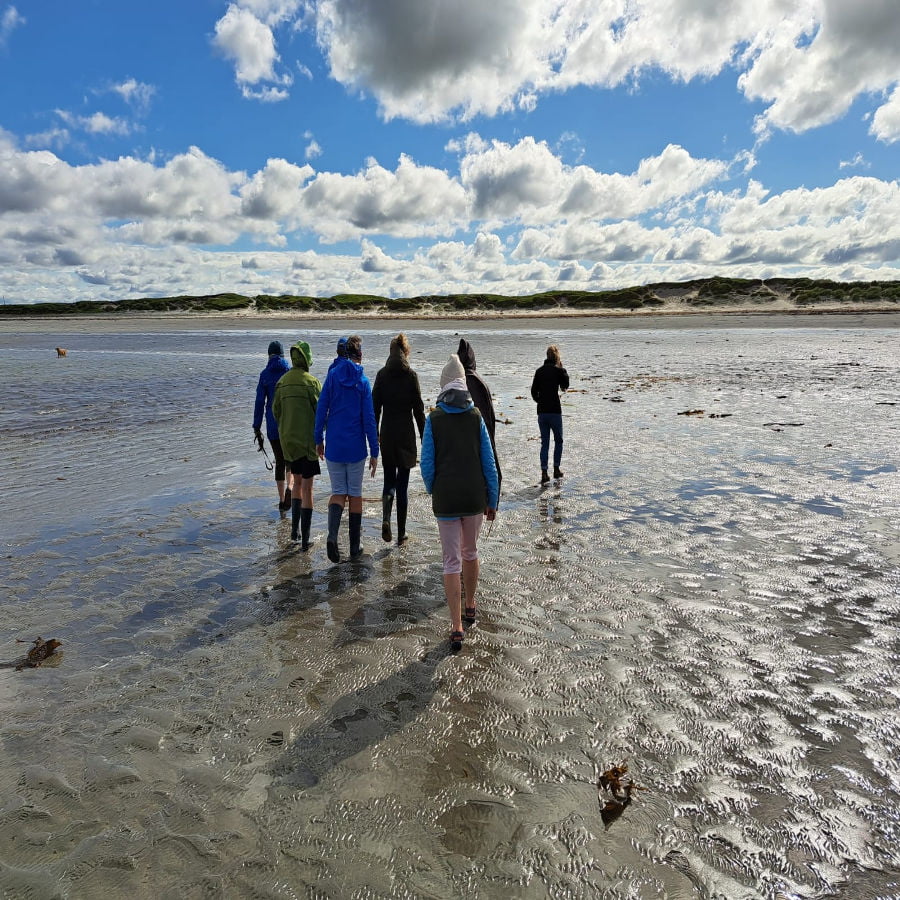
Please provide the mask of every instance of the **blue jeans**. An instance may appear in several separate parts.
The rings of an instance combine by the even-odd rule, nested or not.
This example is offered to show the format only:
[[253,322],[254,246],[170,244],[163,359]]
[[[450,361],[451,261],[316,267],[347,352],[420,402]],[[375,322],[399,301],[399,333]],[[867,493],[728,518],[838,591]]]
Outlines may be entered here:
[[559,468],[562,459],[563,441],[562,413],[538,413],[538,422],[541,440],[540,455],[540,463],[542,471],[548,469],[549,444],[551,430],[554,438],[554,467]]

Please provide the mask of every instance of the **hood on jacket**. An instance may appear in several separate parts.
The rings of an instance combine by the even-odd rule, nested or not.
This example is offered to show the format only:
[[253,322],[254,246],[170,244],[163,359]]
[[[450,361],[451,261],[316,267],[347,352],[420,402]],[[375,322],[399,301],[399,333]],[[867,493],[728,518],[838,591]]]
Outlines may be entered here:
[[362,365],[344,357],[339,357],[334,361],[330,370],[337,381],[342,387],[353,388],[359,388],[362,382],[364,375],[364,371]]
[[308,372],[312,362],[312,357],[310,345],[303,341],[298,341],[290,347],[291,360],[293,365]]
[[283,356],[271,355],[269,358],[266,366],[264,372],[273,373],[278,377],[279,377],[291,368]]
[[464,339],[460,339],[457,355],[464,368],[465,372],[467,373],[476,371],[476,360],[474,351],[469,342]]
[[399,349],[390,353],[386,361],[385,366],[389,371],[409,370],[410,366],[407,356]]
[[437,404],[447,412],[458,412],[473,408],[474,404],[468,391],[460,389],[456,387],[449,387],[441,392],[437,399]]

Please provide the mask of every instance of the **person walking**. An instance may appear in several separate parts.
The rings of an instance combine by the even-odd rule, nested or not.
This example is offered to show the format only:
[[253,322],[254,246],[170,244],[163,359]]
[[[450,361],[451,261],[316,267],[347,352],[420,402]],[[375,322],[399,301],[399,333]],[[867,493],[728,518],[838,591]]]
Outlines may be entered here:
[[546,358],[542,366],[536,370],[531,387],[532,398],[537,404],[538,423],[541,441],[540,450],[541,484],[547,483],[550,479],[548,472],[550,433],[554,439],[554,479],[562,478],[564,473],[560,470],[563,448],[563,429],[560,392],[565,392],[569,387],[569,376],[562,363],[558,345],[552,344],[547,347]]
[[277,383],[274,394],[273,411],[281,437],[282,449],[296,489],[299,480],[299,496],[291,497],[291,540],[297,540],[299,531],[302,551],[309,550],[311,522],[313,507],[313,480],[321,471],[314,438],[315,415],[322,384],[310,372],[312,356],[309,344],[298,340],[290,349],[292,367]]
[[474,350],[469,342],[464,339],[460,339],[457,355],[465,371],[465,381],[473,403],[481,414],[489,435],[497,469],[498,485],[502,486],[502,473],[496,449],[495,431],[496,427],[496,417],[491,392],[484,380],[476,371],[476,362]]
[[[441,391],[437,399],[437,407],[428,416],[422,440],[421,471],[426,490],[432,497],[432,508],[438,524],[443,556],[443,585],[451,621],[450,644],[454,652],[461,649],[464,637],[463,620],[472,625],[476,618],[476,596],[480,572],[477,539],[484,518],[494,521],[499,497],[499,480],[491,442],[486,426],[467,389],[464,369],[457,354],[452,354],[440,376]],[[465,590],[466,606],[462,609],[462,591]]]
[[291,509],[291,479],[285,484],[285,459],[280,441],[278,426],[272,411],[272,404],[276,385],[282,376],[289,371],[290,366],[284,358],[284,350],[280,341],[274,339],[268,346],[268,363],[260,374],[256,390],[253,420],[254,437],[261,450],[263,446],[261,426],[264,418],[266,423],[266,434],[273,451],[275,480],[279,499],[279,510]]
[[417,461],[416,427],[421,440],[425,425],[424,407],[417,374],[409,365],[410,344],[405,334],[401,333],[391,340],[389,355],[385,365],[376,375],[372,395],[376,422],[379,426],[379,443],[384,479],[382,498],[382,539],[387,542],[392,541],[391,520],[392,508],[396,496],[397,542],[399,546],[407,542],[406,526],[408,506],[408,488],[410,473]]
[[[335,564],[341,560],[338,544],[338,534],[345,505],[349,504],[349,536],[350,558],[361,556],[362,484],[368,445],[370,475],[374,477],[377,467],[379,448],[371,386],[362,366],[362,342],[360,336],[354,335],[339,342],[338,356],[331,365],[322,388],[316,411],[314,436],[318,458],[325,459],[331,481],[331,495],[328,508],[327,556]],[[341,355],[342,345],[346,346],[346,356]]]

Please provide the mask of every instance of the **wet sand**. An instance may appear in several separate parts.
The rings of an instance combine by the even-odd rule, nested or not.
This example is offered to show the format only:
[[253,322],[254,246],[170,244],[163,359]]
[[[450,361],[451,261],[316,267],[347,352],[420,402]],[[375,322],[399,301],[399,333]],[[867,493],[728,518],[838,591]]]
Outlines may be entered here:
[[[501,418],[497,436],[505,475],[499,520],[483,538],[479,619],[457,657],[448,651],[437,532],[417,470],[411,482],[410,544],[400,549],[379,539],[380,477],[365,482],[364,561],[331,566],[323,549],[327,476],[317,479],[313,551],[298,553],[250,434],[253,389],[273,323],[163,325],[146,321],[135,331],[44,321],[54,331],[0,328],[0,375],[4,382],[0,661],[14,661],[36,635],[63,640],[64,655],[48,668],[0,673],[0,897],[733,897],[894,896],[900,889],[900,729],[897,718],[900,623],[899,320],[756,317],[678,321],[414,322],[408,330],[427,403],[458,333],[471,339]],[[565,478],[540,488],[530,376],[550,338],[560,342],[573,386],[564,399]],[[614,820],[603,821],[597,776],[623,759],[642,790]],[[348,322],[302,323],[322,375]],[[395,322],[358,322],[370,375],[382,363]],[[49,338],[71,348],[63,361],[44,352]]]

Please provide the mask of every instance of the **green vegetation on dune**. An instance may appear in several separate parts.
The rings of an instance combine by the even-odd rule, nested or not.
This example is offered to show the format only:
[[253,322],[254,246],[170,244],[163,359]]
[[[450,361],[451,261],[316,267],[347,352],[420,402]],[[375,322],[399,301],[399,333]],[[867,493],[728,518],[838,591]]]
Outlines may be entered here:
[[0,305],[0,316],[100,315],[130,313],[188,313],[255,312],[300,313],[381,312],[412,315],[427,312],[452,315],[481,309],[492,313],[564,310],[593,311],[663,311],[670,309],[719,310],[761,308],[785,299],[790,307],[806,311],[827,304],[876,309],[900,306],[900,281],[860,282],[840,282],[802,278],[744,279],[715,277],[682,282],[669,282],[605,291],[555,290],[521,297],[486,293],[433,295],[398,298],[387,298],[374,295],[345,293],[327,297],[298,296],[286,294],[251,297],[229,292],[207,295],[125,299],[118,301],[85,301]]

